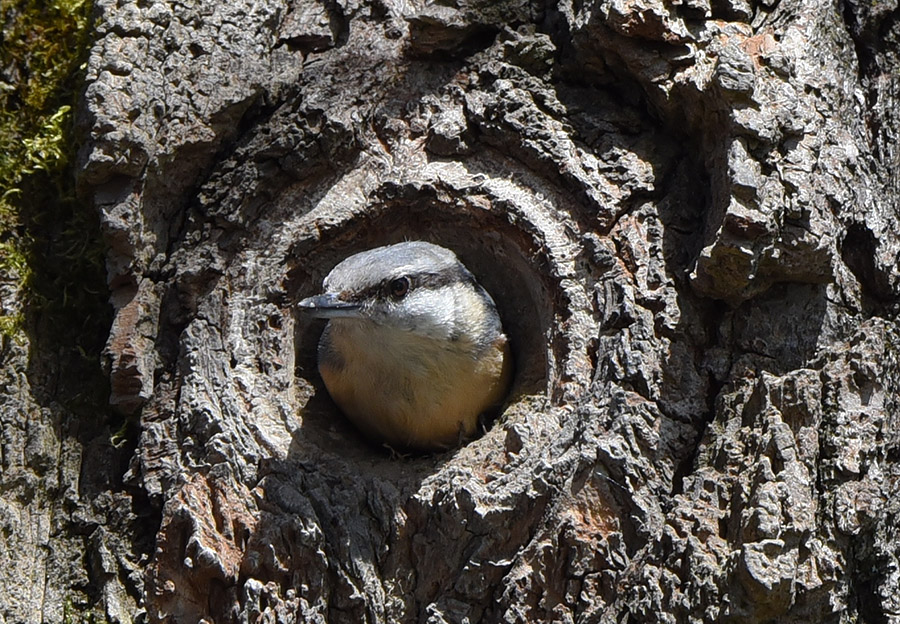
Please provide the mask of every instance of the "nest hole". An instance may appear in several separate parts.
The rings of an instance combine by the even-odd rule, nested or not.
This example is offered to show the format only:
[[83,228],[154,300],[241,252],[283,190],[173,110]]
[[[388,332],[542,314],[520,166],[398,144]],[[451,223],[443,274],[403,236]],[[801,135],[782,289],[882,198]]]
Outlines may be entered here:
[[[529,231],[501,210],[489,210],[468,206],[448,206],[437,201],[396,202],[375,206],[340,223],[321,227],[318,238],[299,241],[292,250],[287,280],[288,291],[294,301],[321,292],[323,278],[344,258],[364,250],[405,241],[422,240],[451,249],[495,300],[514,359],[514,379],[507,400],[507,406],[523,397],[550,394],[560,354],[556,338],[557,296],[542,242],[537,234]],[[311,391],[304,412],[325,412],[324,418],[337,411],[327,395],[316,368],[317,344],[326,322],[297,314],[295,328],[295,374],[310,383]]]

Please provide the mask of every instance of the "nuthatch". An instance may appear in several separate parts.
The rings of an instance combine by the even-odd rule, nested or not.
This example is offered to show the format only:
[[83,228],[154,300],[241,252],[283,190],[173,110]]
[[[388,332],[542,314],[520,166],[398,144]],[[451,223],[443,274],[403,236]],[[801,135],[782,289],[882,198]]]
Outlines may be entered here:
[[394,446],[426,450],[446,449],[475,432],[480,414],[502,402],[510,383],[512,366],[508,343],[493,300],[451,250],[425,242],[406,242],[357,253],[340,262],[324,280],[324,294],[300,300],[298,307],[316,317],[329,319],[318,346],[318,368],[332,399],[357,427],[369,436]]

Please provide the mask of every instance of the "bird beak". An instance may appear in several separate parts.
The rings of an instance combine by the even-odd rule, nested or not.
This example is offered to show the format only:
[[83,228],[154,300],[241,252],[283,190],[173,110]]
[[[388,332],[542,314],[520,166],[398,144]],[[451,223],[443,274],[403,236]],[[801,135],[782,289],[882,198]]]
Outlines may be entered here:
[[297,306],[300,310],[317,318],[356,318],[360,317],[360,304],[340,300],[337,295],[327,293],[325,294],[306,298],[300,301]]

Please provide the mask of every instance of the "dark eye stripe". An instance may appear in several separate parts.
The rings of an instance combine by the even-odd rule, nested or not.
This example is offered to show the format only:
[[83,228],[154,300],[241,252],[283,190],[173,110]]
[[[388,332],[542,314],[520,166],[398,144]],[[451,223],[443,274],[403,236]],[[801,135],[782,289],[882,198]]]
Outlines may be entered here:
[[369,286],[355,293],[353,298],[358,301],[382,298],[399,298],[392,294],[392,284],[403,277],[409,282],[408,291],[421,288],[430,289],[437,289],[453,283],[475,283],[474,277],[462,265],[457,265],[438,272],[412,274],[384,280],[377,284]]

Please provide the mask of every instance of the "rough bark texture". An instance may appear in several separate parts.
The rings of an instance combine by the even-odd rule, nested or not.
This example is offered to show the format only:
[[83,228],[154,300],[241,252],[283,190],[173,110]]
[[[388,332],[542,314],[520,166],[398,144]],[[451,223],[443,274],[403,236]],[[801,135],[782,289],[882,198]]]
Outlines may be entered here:
[[[370,0],[170,3],[102,0],[84,96],[81,189],[101,213],[115,315],[106,349],[113,405],[141,422],[136,448],[93,444],[62,426],[52,404],[41,407],[15,358],[6,360],[4,414],[21,410],[24,425],[4,430],[2,534],[33,560],[29,585],[12,582],[19,570],[0,569],[0,623],[54,621],[64,612],[66,587],[78,586],[115,621],[184,622],[900,622],[900,334],[898,330],[900,14],[896,0],[708,0],[414,1]],[[497,300],[516,354],[517,379],[507,407],[476,441],[441,455],[398,457],[362,439],[332,405],[315,371],[315,347],[322,325],[299,317],[292,304],[315,291],[334,264],[354,251],[405,239],[426,239],[453,248]],[[61,517],[48,494],[29,500],[25,483],[51,474],[73,501]],[[79,504],[106,514],[79,526],[70,508]],[[82,553],[75,561],[54,561],[55,552]],[[10,457],[25,481],[13,481]]]

